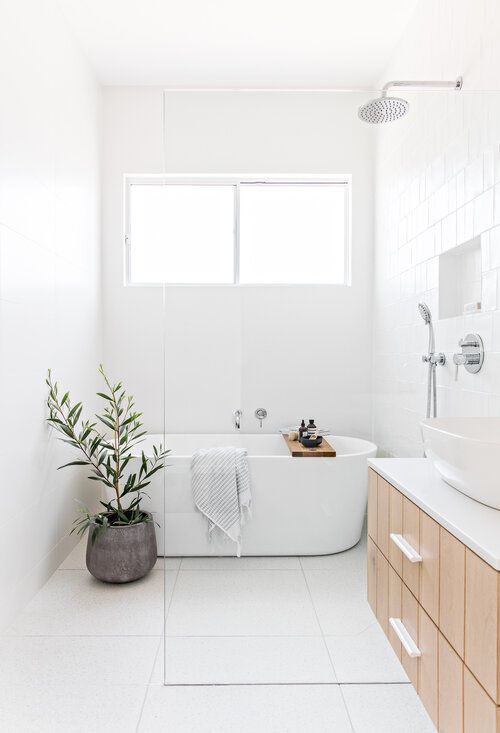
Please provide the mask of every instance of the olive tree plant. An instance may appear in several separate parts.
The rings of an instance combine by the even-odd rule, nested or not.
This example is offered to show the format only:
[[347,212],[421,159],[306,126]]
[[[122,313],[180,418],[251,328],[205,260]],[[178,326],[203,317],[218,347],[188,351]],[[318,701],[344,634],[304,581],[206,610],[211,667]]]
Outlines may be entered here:
[[121,381],[112,385],[100,364],[99,372],[104,382],[104,391],[96,393],[104,402],[101,413],[95,415],[96,421],[82,418],[83,407],[82,402],[72,402],[69,391],[61,392],[49,369],[46,381],[49,391],[47,401],[50,425],[62,435],[60,439],[78,451],[79,458],[63,465],[59,469],[71,466],[87,466],[90,472],[88,478],[104,485],[112,497],[108,502],[103,496],[100,501],[104,511],[93,514],[86,508],[76,520],[73,530],[82,535],[91,525],[96,530],[110,526],[122,526],[152,521],[150,515],[141,509],[141,501],[153,475],[163,468],[168,451],[161,445],[152,447],[152,456],[148,457],[143,451],[138,452],[137,445],[143,441],[146,434],[141,418],[142,413],[136,411],[133,397],[127,393]]

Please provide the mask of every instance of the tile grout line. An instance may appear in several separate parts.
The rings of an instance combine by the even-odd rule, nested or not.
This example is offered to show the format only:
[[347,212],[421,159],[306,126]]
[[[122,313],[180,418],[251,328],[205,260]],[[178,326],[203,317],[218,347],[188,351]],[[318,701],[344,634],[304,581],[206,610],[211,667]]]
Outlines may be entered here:
[[142,702],[139,713],[135,730],[138,733],[141,722],[144,709],[149,692],[156,665],[157,658],[159,652],[162,647],[162,637],[161,637],[155,654],[151,670],[147,684],[146,684]]
[[172,603],[179,574],[181,562],[178,566],[175,572],[175,577],[172,588],[172,593],[167,603],[168,594],[167,587],[168,572],[173,572],[168,570],[167,564],[165,561],[163,571],[164,580],[163,593],[163,630],[154,660],[149,678],[144,695],[137,723],[136,728],[136,733],[138,733],[140,727],[147,698],[152,684],[152,680],[156,666],[158,655],[163,648],[164,652],[164,665],[163,684],[165,681],[165,660],[166,656],[165,651],[166,637],[166,626],[168,614]]
[[[331,654],[330,653],[316,607],[302,563],[301,558],[298,559],[301,567],[302,573],[307,590],[321,634],[324,646],[330,662],[336,682],[338,680],[337,675]],[[347,717],[353,733],[355,733],[354,726],[343,694],[341,686],[339,682],[339,690]]]
[[[171,683],[161,686],[170,688],[185,687],[266,687],[295,687],[299,686],[310,687],[320,686],[325,687],[347,687],[351,686],[355,687],[366,686],[382,686],[386,687],[395,685],[400,686],[411,686],[411,682],[396,682],[392,683],[382,682],[350,682],[346,683],[332,682],[319,682],[314,682],[222,682],[214,683],[210,682],[178,683]],[[156,683],[148,683],[151,685]]]

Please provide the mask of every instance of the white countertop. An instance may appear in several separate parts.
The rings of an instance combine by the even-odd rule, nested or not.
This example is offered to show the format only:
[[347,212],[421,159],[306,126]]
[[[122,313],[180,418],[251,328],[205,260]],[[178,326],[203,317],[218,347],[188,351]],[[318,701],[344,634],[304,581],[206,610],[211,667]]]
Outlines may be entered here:
[[466,496],[443,481],[427,458],[375,458],[368,460],[369,465],[378,473],[430,516],[495,569],[500,571],[500,511],[481,504]]

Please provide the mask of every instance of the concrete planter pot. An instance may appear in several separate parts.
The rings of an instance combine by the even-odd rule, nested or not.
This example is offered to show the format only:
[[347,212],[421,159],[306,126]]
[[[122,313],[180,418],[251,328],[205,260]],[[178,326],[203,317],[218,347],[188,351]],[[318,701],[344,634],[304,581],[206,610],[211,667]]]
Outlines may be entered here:
[[109,526],[99,530],[92,544],[93,529],[99,525],[92,524],[89,528],[86,555],[86,564],[89,571],[94,577],[102,581],[112,583],[127,583],[144,577],[155,565],[157,558],[157,547],[154,523],[150,521],[127,526]]

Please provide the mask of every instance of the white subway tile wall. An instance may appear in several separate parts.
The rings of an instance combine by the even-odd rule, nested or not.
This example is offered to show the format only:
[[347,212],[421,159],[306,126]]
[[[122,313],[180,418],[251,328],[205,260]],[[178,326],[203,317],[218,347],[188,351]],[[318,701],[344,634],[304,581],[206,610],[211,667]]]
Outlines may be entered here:
[[[394,78],[454,78],[457,74],[464,73],[463,92],[409,92],[410,112],[403,120],[378,130],[375,178],[376,207],[373,410],[374,438],[383,453],[391,455],[421,455],[423,450],[419,422],[425,416],[427,367],[421,361],[421,355],[426,352],[428,332],[416,309],[420,300],[430,305],[436,329],[436,349],[446,353],[447,364],[437,370],[439,415],[500,415],[500,227],[500,91],[479,91],[500,89],[500,54],[495,39],[500,35],[500,7],[494,2],[469,3],[464,0],[422,0],[381,82]],[[439,319],[439,256],[476,237],[481,239],[482,313]],[[458,350],[458,340],[470,332],[478,332],[484,339],[486,353],[483,371],[473,376],[460,367],[457,377],[451,356]]]

